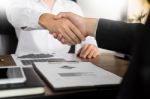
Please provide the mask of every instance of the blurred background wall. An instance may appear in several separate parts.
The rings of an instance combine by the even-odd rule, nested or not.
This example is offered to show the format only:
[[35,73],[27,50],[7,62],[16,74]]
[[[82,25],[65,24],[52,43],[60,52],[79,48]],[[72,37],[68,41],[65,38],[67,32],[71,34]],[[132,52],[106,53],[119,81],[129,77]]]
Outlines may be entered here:
[[116,20],[120,20],[122,19],[122,15],[126,10],[127,6],[126,8],[127,4],[127,0],[77,0],[78,3],[82,9],[85,15],[85,16],[90,17],[94,17],[99,18],[97,17],[111,19]]

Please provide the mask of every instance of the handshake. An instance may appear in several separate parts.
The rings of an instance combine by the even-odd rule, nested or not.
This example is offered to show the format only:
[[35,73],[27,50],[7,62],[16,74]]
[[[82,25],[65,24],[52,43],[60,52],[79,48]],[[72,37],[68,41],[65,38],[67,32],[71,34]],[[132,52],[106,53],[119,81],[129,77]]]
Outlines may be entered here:
[[94,34],[96,27],[97,19],[91,18],[85,18],[78,15],[74,14],[70,12],[62,12],[57,15],[56,16],[51,14],[47,13],[42,14],[39,19],[39,24],[43,27],[49,30],[49,31],[54,37],[54,38],[58,39],[61,43],[71,45],[73,45],[81,43],[81,41],[86,40],[84,39],[88,36],[94,36]]

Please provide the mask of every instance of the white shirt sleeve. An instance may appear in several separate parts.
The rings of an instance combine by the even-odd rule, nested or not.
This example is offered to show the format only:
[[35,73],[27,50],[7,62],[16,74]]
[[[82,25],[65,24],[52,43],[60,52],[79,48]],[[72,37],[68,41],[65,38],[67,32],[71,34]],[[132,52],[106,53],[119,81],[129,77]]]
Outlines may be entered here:
[[38,1],[36,0],[12,0],[11,4],[10,2],[7,8],[6,9],[6,13],[8,20],[15,28],[30,29],[34,28],[34,29],[38,28],[36,29],[43,28],[38,24],[39,18],[41,15],[42,14],[45,12],[45,13],[49,11],[48,10],[43,8],[38,8],[40,7]]

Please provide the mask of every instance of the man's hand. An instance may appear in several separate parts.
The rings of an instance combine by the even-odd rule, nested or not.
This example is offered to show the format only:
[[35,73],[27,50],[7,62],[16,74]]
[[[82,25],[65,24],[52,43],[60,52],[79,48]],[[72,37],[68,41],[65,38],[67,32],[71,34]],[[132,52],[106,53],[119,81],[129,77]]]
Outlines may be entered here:
[[[60,20],[58,19],[65,18],[66,18],[70,20],[80,31],[85,37],[91,35],[89,36],[93,36],[94,33],[96,28],[97,19],[91,18],[85,18],[78,15],[74,14],[70,12],[63,12],[59,13],[56,17],[55,15],[55,19]],[[60,35],[59,36],[56,34],[54,34],[56,38],[62,42],[65,42],[65,39],[64,38],[60,38],[59,39]],[[80,37],[79,33],[77,34],[76,35],[76,36]]]
[[91,44],[86,44],[79,50],[78,55],[80,58],[89,59],[94,58],[99,55],[100,55],[100,51],[95,45]]
[[60,39],[62,42],[63,43],[71,45],[72,44],[77,44],[81,42],[81,41],[85,39],[85,38],[78,28],[73,24],[68,19],[62,18],[58,20],[56,20],[54,19],[54,15],[46,13],[41,15],[39,20],[39,24],[50,31],[50,33],[55,33],[52,35],[56,38]]
[[68,19],[82,32],[84,36],[88,36],[88,35],[86,31],[87,30],[86,27],[86,22],[85,18],[82,17],[78,15],[74,14],[70,12],[63,12],[59,13],[56,17],[55,15],[55,19],[67,18]]

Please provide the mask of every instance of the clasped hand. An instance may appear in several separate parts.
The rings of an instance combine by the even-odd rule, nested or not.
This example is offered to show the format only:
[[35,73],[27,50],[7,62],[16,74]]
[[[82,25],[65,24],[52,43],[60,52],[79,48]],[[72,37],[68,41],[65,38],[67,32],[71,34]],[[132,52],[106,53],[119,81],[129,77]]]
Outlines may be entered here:
[[63,24],[64,27],[62,29],[61,26],[56,28],[59,30],[62,30],[59,32],[54,32],[51,34],[55,37],[54,38],[58,39],[61,43],[70,45],[74,45],[80,43],[81,43],[81,41],[85,40],[86,36],[88,36],[86,32],[85,18],[84,20],[84,18],[69,12],[64,12],[66,13],[60,13],[56,16],[54,18],[55,20],[60,21],[61,25]]
[[59,13],[57,16],[51,15],[53,14],[46,13],[40,16],[39,23],[40,25],[49,30],[54,37],[64,44],[74,45],[75,44],[81,43],[81,41],[86,40],[84,39],[88,36],[92,36],[95,30],[96,24],[96,19],[89,18],[85,18],[78,15],[74,14],[70,12],[61,12],[63,13]]
[[[92,33],[94,29],[91,27],[94,27],[95,26],[90,24],[94,23],[95,25],[95,20],[92,20],[84,18],[75,14],[68,12],[64,12],[66,13],[61,13],[56,16],[55,16],[51,14],[46,13],[40,16],[39,24],[45,28],[48,29],[51,34],[57,39],[64,44],[73,45],[80,43],[81,43],[81,41],[85,40],[86,37]],[[95,45],[89,44],[85,44],[78,52],[79,57],[84,58],[93,58],[100,54],[99,51],[99,50]],[[91,25],[88,25],[89,24]]]

